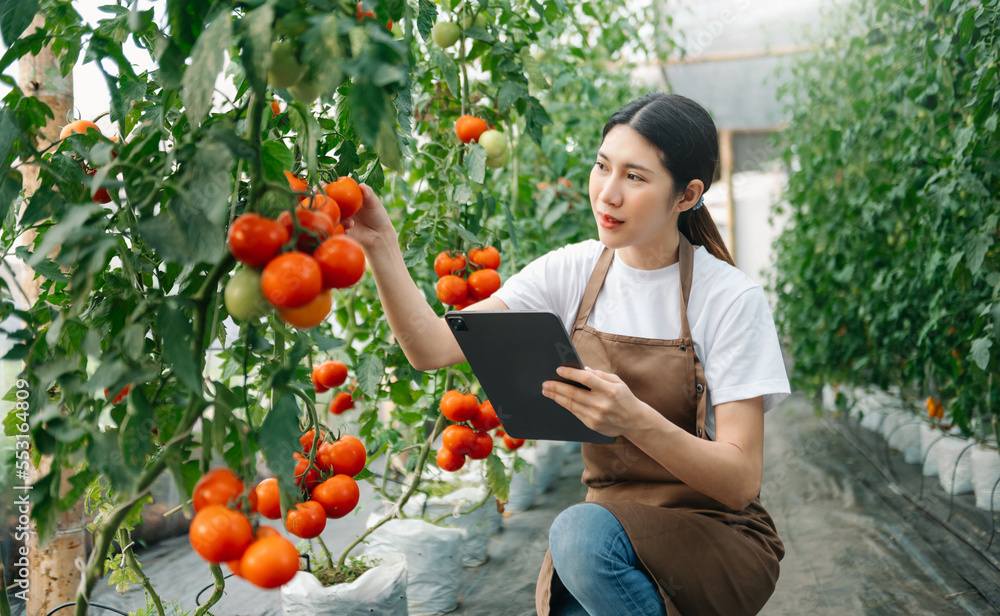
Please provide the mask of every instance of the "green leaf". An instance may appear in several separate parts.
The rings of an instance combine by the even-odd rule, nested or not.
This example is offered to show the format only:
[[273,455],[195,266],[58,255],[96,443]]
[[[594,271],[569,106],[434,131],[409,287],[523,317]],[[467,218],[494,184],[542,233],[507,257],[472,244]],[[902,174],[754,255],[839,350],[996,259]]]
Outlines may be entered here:
[[540,147],[544,147],[542,141],[543,134],[542,127],[552,125],[552,120],[539,101],[533,97],[530,97],[525,116],[525,131]]
[[6,47],[12,46],[30,24],[39,9],[39,0],[0,0],[0,32]]
[[344,81],[346,77],[342,66],[344,61],[344,54],[340,46],[338,32],[338,18],[332,12],[307,31],[302,37],[302,51],[303,57],[308,59],[308,67],[307,77],[316,87],[321,97],[330,97]]
[[272,2],[266,2],[259,7],[248,12],[242,22],[244,27],[244,33],[241,40],[243,50],[239,57],[245,73],[253,89],[258,92],[264,92],[267,87],[267,71],[271,61],[270,54],[272,35],[271,27],[274,20],[274,11]]
[[465,167],[470,180],[479,183],[483,183],[485,179],[485,172],[486,168],[485,164],[487,156],[486,151],[483,147],[478,144],[471,144],[465,160]]
[[295,461],[292,454],[301,450],[299,439],[301,432],[299,425],[300,409],[293,394],[286,392],[281,394],[265,417],[256,436],[269,469],[278,477],[279,481],[287,486],[294,486],[294,473]]
[[345,139],[336,152],[337,158],[337,162],[335,166],[335,171],[338,177],[348,176],[355,171],[360,162],[357,151],[357,147],[353,141]]
[[510,483],[507,477],[503,463],[495,453],[487,457],[486,462],[486,478],[487,484],[492,494],[497,498],[500,503],[506,503],[509,498],[509,493]]
[[451,93],[455,96],[460,96],[461,93],[459,85],[459,74],[458,67],[454,60],[449,56],[436,49],[432,51],[432,57],[440,70]]
[[200,395],[202,390],[202,383],[201,376],[196,369],[196,360],[192,357],[193,324],[186,314],[169,303],[163,303],[157,310],[157,334],[162,343],[164,363],[171,367],[182,383],[195,394]]
[[213,22],[198,38],[192,51],[191,64],[185,72],[182,81],[181,99],[186,109],[185,113],[192,125],[198,126],[210,110],[217,78],[223,67],[224,55],[231,42],[231,20],[228,13],[222,13]]
[[970,353],[972,360],[981,370],[986,371],[990,360],[990,350],[993,344],[992,340],[986,337],[976,339],[972,343]]
[[384,378],[386,365],[384,357],[370,353],[361,357],[354,366],[354,373],[361,391],[371,398],[377,398],[379,387],[383,378]]
[[528,46],[525,46],[521,48],[519,53],[522,63],[529,78],[531,85],[541,90],[547,90],[549,86],[548,82],[538,63],[532,55]]
[[[419,0],[417,20],[417,29],[426,44],[431,42],[431,32],[437,20],[438,12],[436,5],[430,0]],[[17,0],[7,0],[13,2]]]
[[112,488],[120,496],[126,496],[131,494],[140,468],[126,464],[120,447],[117,428],[108,430],[92,433],[87,448],[87,459],[94,471],[110,480]]
[[287,147],[283,141],[275,140],[271,140],[261,143],[261,158],[265,179],[269,181],[278,183],[286,181],[284,170],[292,170],[294,163],[294,156],[291,150]]
[[497,96],[498,108],[502,114],[511,109],[516,102],[522,97],[527,95],[527,91],[522,84],[512,81],[506,81],[501,86]]

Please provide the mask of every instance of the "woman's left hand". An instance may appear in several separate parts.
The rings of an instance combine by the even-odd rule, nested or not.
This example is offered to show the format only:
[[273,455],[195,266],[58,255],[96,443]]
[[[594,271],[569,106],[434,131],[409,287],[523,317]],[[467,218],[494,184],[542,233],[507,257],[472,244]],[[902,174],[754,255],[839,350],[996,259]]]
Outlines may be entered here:
[[626,434],[636,426],[641,424],[641,418],[648,406],[637,398],[626,384],[616,375],[590,368],[580,369],[569,367],[559,367],[556,372],[561,376],[586,386],[590,391],[559,381],[544,381],[542,393],[567,409],[580,419],[590,428],[607,436],[617,436]]

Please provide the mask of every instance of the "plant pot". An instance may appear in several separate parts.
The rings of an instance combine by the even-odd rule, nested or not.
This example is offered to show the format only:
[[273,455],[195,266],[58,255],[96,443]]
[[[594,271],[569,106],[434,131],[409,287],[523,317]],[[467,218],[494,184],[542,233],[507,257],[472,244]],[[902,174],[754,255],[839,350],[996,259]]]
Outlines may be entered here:
[[960,494],[973,492],[970,447],[974,440],[948,436],[934,446],[938,451],[937,461],[939,473],[938,477],[942,488],[949,494]]
[[940,442],[935,442],[942,437],[942,432],[927,424],[922,424],[919,429],[920,436],[921,459],[923,462],[922,471],[923,475],[929,477],[938,475],[938,455]]
[[[467,532],[463,529],[438,526],[419,519],[393,519],[375,530],[367,539],[364,553],[374,555],[401,551],[405,555],[407,566],[407,599],[408,613],[412,616],[431,616],[447,613],[457,609],[462,565],[462,546]],[[374,514],[367,519],[369,527],[378,522],[383,516]]]
[[916,464],[921,461],[920,438],[920,423],[915,414],[904,411],[889,413],[883,422],[882,429],[883,436],[888,442],[889,447],[902,452],[907,463]]
[[881,428],[886,416],[884,412],[873,410],[859,410],[861,427],[876,432],[880,432]]
[[[512,512],[525,511],[531,508],[535,503],[537,496],[541,493],[538,488],[538,483],[534,476],[536,468],[533,462],[534,454],[530,453],[527,457],[520,455],[527,464],[519,471],[513,472],[510,482],[508,500],[505,505],[505,509]],[[514,453],[501,452],[501,457],[506,468],[512,468]],[[522,454],[527,452],[528,447],[522,447],[517,453]]]
[[281,599],[284,613],[289,615],[338,616],[345,614],[368,614],[380,616],[406,616],[408,612],[407,601],[407,564],[405,555],[398,553],[380,553],[378,564],[350,583],[324,587],[313,573],[299,571],[289,583],[281,587]]
[[427,498],[412,497],[404,509],[407,515],[422,516],[434,521],[439,525],[460,528],[466,530],[466,536],[462,544],[462,564],[466,567],[480,566],[488,560],[489,537],[499,531],[502,518],[492,501],[469,513],[460,513],[480,502],[486,497],[487,492],[484,487],[474,487],[470,486],[458,489],[446,495]]
[[1000,510],[1000,486],[998,482],[1000,478],[1000,454],[995,447],[979,445],[971,449],[972,480],[976,507],[988,511],[995,511]]

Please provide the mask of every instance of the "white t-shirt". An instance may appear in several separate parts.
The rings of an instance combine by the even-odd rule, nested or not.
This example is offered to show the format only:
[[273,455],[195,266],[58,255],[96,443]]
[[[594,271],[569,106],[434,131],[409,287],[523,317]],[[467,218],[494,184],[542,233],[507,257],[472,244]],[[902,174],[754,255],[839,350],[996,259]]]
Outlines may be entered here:
[[[713,256],[707,249],[695,247],[692,287],[688,304],[688,318],[696,353],[703,365],[707,383],[706,430],[710,438],[715,439],[714,404],[763,396],[764,410],[768,411],[790,394],[790,388],[771,311],[762,288],[740,270]],[[587,323],[597,330],[613,334],[658,339],[677,339],[681,336],[679,263],[658,270],[640,270],[626,266],[616,254]],[[568,331],[572,329],[588,281],[603,249],[599,240],[588,240],[560,248],[540,257],[509,278],[495,295],[512,310],[549,310],[558,313]]]

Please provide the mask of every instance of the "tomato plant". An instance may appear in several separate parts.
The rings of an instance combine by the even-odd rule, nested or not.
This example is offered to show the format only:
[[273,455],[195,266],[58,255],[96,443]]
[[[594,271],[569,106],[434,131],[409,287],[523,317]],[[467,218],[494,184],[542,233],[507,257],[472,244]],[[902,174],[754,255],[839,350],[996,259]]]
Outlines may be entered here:
[[[402,256],[416,283],[440,315],[433,260],[440,252],[495,245],[503,255],[501,279],[554,246],[594,236],[584,184],[607,115],[638,92],[627,80],[629,61],[642,58],[651,9],[608,3],[419,1],[348,3],[283,2],[209,3],[168,0],[158,9],[108,2],[96,24],[85,23],[67,0],[15,2],[0,17],[6,51],[1,69],[49,44],[63,76],[84,57],[105,72],[110,98],[106,119],[120,138],[117,143],[81,122],[57,139],[67,122],[39,97],[14,88],[0,109],[0,244],[5,260],[17,260],[40,275],[31,289],[0,281],[0,317],[18,321],[6,359],[22,362],[27,385],[33,462],[53,462],[35,484],[31,513],[43,542],[55,535],[59,514],[87,494],[102,511],[77,597],[77,614],[83,614],[97,579],[128,549],[131,517],[159,476],[170,474],[186,499],[207,471],[222,463],[249,486],[261,462],[275,475],[255,487],[259,516],[296,510],[307,490],[325,480],[317,461],[321,442],[340,443],[317,411],[334,397],[309,380],[313,366],[333,359],[345,363],[356,386],[347,428],[361,443],[344,474],[373,482],[379,497],[403,504],[417,490],[445,424],[437,401],[461,380],[474,396],[480,388],[466,365],[425,373],[411,367],[388,329],[375,286],[351,243],[334,243],[345,262],[326,260],[324,246],[350,225],[334,221],[357,215],[359,183],[366,184],[381,197],[400,235]],[[253,542],[240,560],[241,574],[250,581],[268,569],[266,554],[281,552],[282,573],[290,572],[295,550],[268,537]],[[507,468],[492,452],[482,463],[484,483],[501,503],[507,499]],[[474,115],[499,133],[483,144],[456,138],[456,121]],[[298,206],[330,215],[334,204],[338,213],[312,237],[295,213]],[[398,461],[403,483],[381,481],[371,465]],[[204,615],[225,592],[220,567],[213,565],[214,591],[197,612]],[[579,188],[557,192],[536,186],[563,177]],[[21,36],[37,9],[46,19],[37,31]],[[130,393],[116,405],[103,396],[131,384]],[[309,429],[322,436],[303,449],[296,439]],[[149,58],[134,62],[125,51],[126,39]],[[21,186],[32,168],[38,171],[37,190]],[[13,412],[3,422],[8,435],[22,422]],[[108,191],[107,204],[92,200],[98,188]],[[128,571],[115,569],[115,583],[129,580]],[[488,267],[466,263],[464,275]],[[388,417],[379,417],[378,405],[389,402]],[[278,311],[261,308],[258,293]],[[73,488],[60,494],[64,478]]]

